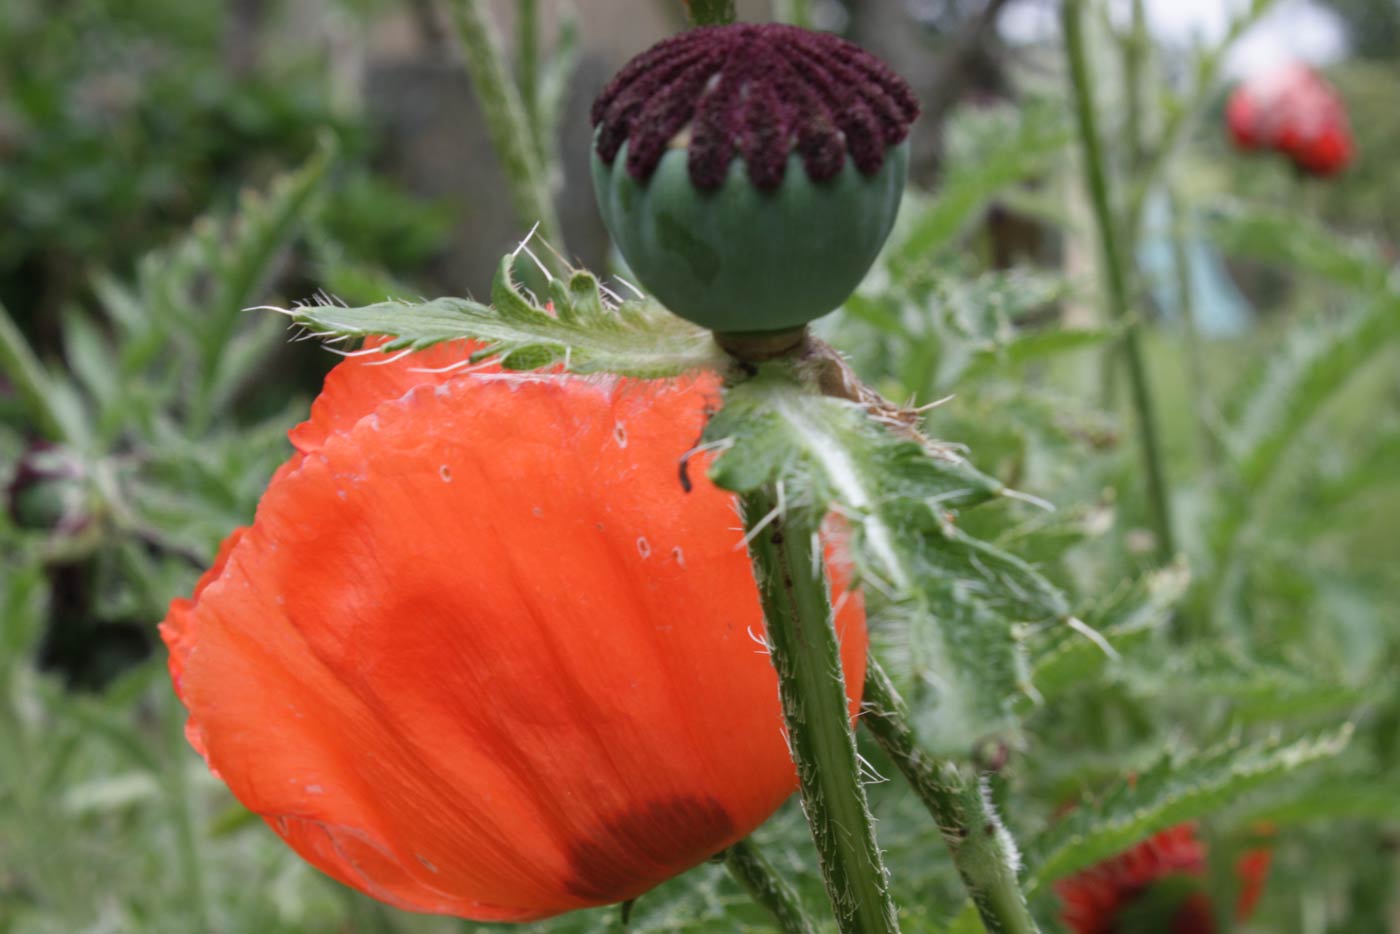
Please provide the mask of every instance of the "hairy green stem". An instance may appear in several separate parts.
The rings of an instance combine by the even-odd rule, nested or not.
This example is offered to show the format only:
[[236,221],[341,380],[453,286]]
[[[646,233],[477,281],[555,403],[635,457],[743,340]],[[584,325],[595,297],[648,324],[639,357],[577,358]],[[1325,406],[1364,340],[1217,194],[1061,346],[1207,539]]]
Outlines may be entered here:
[[933,760],[917,747],[914,734],[907,721],[907,708],[873,654],[868,660],[862,721],[926,806],[938,826],[964,884],[989,934],[1035,934],[1038,930],[1017,877],[1017,853],[1013,842],[997,815],[981,781],[951,762]]
[[1127,267],[1121,250],[1122,242],[1111,204],[1103,150],[1098,130],[1082,26],[1083,0],[1063,0],[1062,23],[1078,127],[1085,184],[1090,194],[1095,218],[1110,314],[1123,327],[1122,346],[1128,374],[1159,561],[1164,564],[1173,559],[1176,550],[1171,510],[1157,428],[1155,410],[1141,344],[1141,325],[1130,310]]
[[736,18],[735,0],[685,0],[688,15],[691,22],[694,26],[722,25],[734,22]]
[[767,640],[777,674],[789,745],[796,764],[805,814],[817,849],[827,891],[840,929],[848,934],[875,934],[898,931],[896,914],[861,779],[837,637],[834,628],[818,531],[821,516],[812,510],[784,506],[776,488],[766,486],[742,496],[743,513],[767,628]]
[[814,928],[803,912],[797,893],[749,839],[744,839],[730,847],[724,854],[725,864],[734,877],[756,901],[772,914],[780,930],[786,934],[812,934]]
[[13,386],[38,431],[51,441],[67,440],[67,435],[58,412],[53,404],[48,385],[48,376],[26,340],[4,306],[0,303],[0,371]]
[[564,249],[562,232],[551,196],[545,168],[539,156],[539,145],[520,94],[506,66],[500,37],[481,0],[455,0],[452,6],[454,21],[464,54],[465,63],[493,145],[501,161],[517,211],[527,224],[538,224],[540,235],[562,253]]

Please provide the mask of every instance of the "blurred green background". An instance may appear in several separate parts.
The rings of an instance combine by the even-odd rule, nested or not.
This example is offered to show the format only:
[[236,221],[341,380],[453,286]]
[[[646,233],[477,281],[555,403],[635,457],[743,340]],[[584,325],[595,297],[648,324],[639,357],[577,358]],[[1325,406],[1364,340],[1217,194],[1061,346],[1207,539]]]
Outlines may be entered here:
[[[747,19],[785,18],[844,32],[908,75],[926,108],[914,141],[914,184],[891,246],[861,291],[822,327],[871,383],[899,401],[957,397],[928,414],[929,433],[965,445],[981,468],[1058,507],[1054,514],[1005,503],[968,516],[969,528],[1035,563],[1069,589],[1123,655],[1117,662],[1067,649],[1059,634],[1026,634],[1039,701],[1023,704],[1024,743],[992,779],[1009,824],[1033,853],[1053,854],[1064,805],[1091,799],[1162,757],[1307,736],[1353,722],[1351,745],[1314,768],[1260,767],[1271,781],[1240,782],[1186,769],[1150,812],[1158,822],[1200,818],[1212,848],[1212,891],[1232,892],[1231,859],[1270,825],[1276,865],[1259,916],[1241,931],[1400,932],[1400,618],[1400,274],[1400,5],[1393,0],[1144,5],[1149,45],[1135,44],[1130,3],[1096,6],[1090,43],[1112,174],[1122,197],[1142,194],[1143,225],[1119,232],[1135,261],[1134,312],[1143,325],[1182,557],[1158,561],[1124,390],[1104,351],[1118,333],[1099,311],[1092,219],[1080,182],[1052,0],[758,0],[738,5]],[[328,294],[354,305],[393,296],[486,293],[497,262],[529,229],[516,212],[444,4],[426,0],[4,0],[0,23],[0,303],[44,369],[47,403],[26,399],[11,358],[0,365],[0,855],[0,932],[453,931],[482,926],[394,912],[319,876],[233,800],[186,745],[155,629],[171,598],[186,595],[225,533],[246,522],[334,357],[314,342],[291,342],[279,317],[242,310]],[[489,4],[540,140],[566,255],[602,272],[612,261],[587,181],[588,104],[617,66],[684,23],[680,0],[546,0]],[[1221,123],[1225,95],[1238,77],[1298,55],[1312,56],[1346,101],[1359,155],[1336,179],[1303,179],[1280,160],[1233,152]],[[944,930],[962,907],[956,875],[918,803],[894,781],[869,789],[909,930]],[[766,930],[767,920],[718,866],[704,866],[640,899],[626,924],[633,930]],[[822,898],[800,814],[792,803],[756,836],[815,906]],[[601,908],[540,926],[541,930],[620,930],[618,910]],[[1036,910],[1053,926],[1056,906],[1046,885]],[[875,747],[863,750],[879,772],[892,773]]]

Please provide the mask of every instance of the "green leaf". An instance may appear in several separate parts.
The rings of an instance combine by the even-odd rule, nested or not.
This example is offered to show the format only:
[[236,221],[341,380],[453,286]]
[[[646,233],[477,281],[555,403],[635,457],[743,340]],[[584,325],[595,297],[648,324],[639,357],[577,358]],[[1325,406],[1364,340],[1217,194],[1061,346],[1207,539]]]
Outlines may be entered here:
[[1012,339],[999,345],[978,349],[961,376],[966,380],[980,379],[993,372],[1005,372],[1053,357],[1098,346],[1114,338],[1117,332],[1112,329],[1082,329],[1049,328],[1045,329],[1018,331]]
[[938,754],[967,757],[979,742],[1012,730],[1011,697],[1025,683],[1019,624],[1069,616],[1065,596],[1027,563],[960,530],[955,511],[1006,493],[1004,487],[943,447],[893,432],[856,404],[808,392],[785,364],[770,364],[754,378],[728,389],[724,406],[707,427],[704,445],[722,450],[709,474],[717,485],[740,493],[777,483],[789,507],[829,508],[846,521],[859,582],[864,586],[876,637],[914,711],[915,727],[924,745]]
[[452,340],[475,340],[486,345],[472,356],[476,361],[500,356],[507,369],[539,369],[561,364],[570,372],[585,374],[607,372],[642,378],[663,378],[702,368],[721,369],[728,363],[708,332],[671,314],[649,299],[636,299],[617,304],[611,303],[592,274],[575,270],[567,281],[550,278],[552,309],[524,291],[512,278],[513,255],[502,259],[492,290],[491,306],[465,299],[442,298],[420,303],[389,301],[355,309],[326,304],[302,306],[285,312],[299,325],[319,334],[341,337],[389,336],[384,352],[421,349]]
[[1351,708],[1381,696],[1374,686],[1342,683],[1335,671],[1311,670],[1304,665],[1248,657],[1236,646],[1205,643],[1177,651],[1168,659],[1145,663],[1134,678],[1134,687],[1141,693],[1160,696],[1208,697],[1231,701],[1233,718],[1242,722],[1275,721]]
[[1346,820],[1362,820],[1374,823],[1400,824],[1400,789],[1388,774],[1367,775],[1323,775],[1317,780],[1277,798],[1272,797],[1256,806],[1248,808],[1239,816],[1244,823],[1266,822],[1277,825],[1289,825]]
[[1334,757],[1346,747],[1353,731],[1349,724],[1333,732],[1285,745],[1273,741],[1245,747],[1232,746],[1195,755],[1168,755],[1133,780],[1122,780],[1097,802],[1085,802],[1063,820],[1049,829],[1029,847],[1030,884],[1040,887],[1079,871],[1121,852],[1149,835],[1182,822],[1199,819],[1232,803],[1245,794],[1288,777],[1302,767]]
[[[1086,617],[1085,624],[1116,652],[1122,653],[1146,640],[1154,631],[1169,621],[1174,608],[1186,592],[1190,582],[1190,573],[1183,560],[1173,565],[1151,572],[1110,594]],[[1033,646],[1031,680],[1044,701],[1053,700],[1078,685],[1091,684],[1113,660],[1102,644],[1067,626],[1060,626]]]
[[1320,322],[1296,332],[1282,351],[1274,356],[1242,408],[1235,425],[1224,436],[1230,440],[1235,467],[1235,491],[1227,497],[1212,540],[1218,556],[1228,558],[1239,529],[1250,519],[1255,504],[1292,449],[1296,438],[1354,375],[1400,337],[1400,295],[1387,291],[1378,295],[1339,322]]
[[961,113],[950,130],[958,157],[945,160],[950,169],[940,185],[936,199],[921,208],[905,228],[904,236],[891,248],[890,265],[903,270],[949,247],[1001,190],[1047,171],[1072,138],[1061,113],[1044,103],[1019,109],[1001,108],[979,114]]
[[1296,211],[1278,211],[1236,204],[1214,207],[1203,214],[1211,237],[1227,252],[1272,263],[1292,271],[1316,275],[1341,285],[1373,293],[1384,287],[1391,270],[1376,242],[1347,238],[1303,217]]

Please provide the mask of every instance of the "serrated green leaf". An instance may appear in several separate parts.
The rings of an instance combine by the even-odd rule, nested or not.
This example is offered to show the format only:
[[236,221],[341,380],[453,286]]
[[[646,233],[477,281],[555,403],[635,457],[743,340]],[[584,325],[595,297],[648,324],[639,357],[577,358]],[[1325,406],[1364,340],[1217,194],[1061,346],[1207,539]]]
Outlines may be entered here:
[[1386,290],[1338,323],[1321,323],[1295,333],[1285,349],[1273,358],[1259,383],[1254,387],[1235,425],[1224,436],[1230,439],[1235,462],[1236,489],[1223,499],[1224,508],[1216,523],[1211,543],[1223,563],[1229,560],[1237,534],[1250,519],[1255,504],[1285,460],[1296,438],[1350,379],[1359,370],[1400,339],[1400,295]]
[[1133,780],[1123,780],[1097,802],[1086,802],[1043,834],[1029,847],[1030,885],[1043,886],[1095,864],[1122,851],[1150,835],[1178,823],[1199,819],[1232,803],[1245,794],[1291,775],[1299,768],[1337,756],[1348,744],[1352,731],[1349,724],[1339,730],[1286,745],[1271,742],[1245,747],[1229,747],[1196,755],[1178,756],[1171,754]]
[[854,403],[809,393],[785,365],[775,364],[727,391],[724,406],[707,427],[705,443],[722,450],[709,475],[719,486],[739,493],[778,483],[790,505],[828,506],[848,522],[853,560],[873,614],[875,635],[902,657],[890,660],[902,692],[911,698],[916,730],[925,746],[940,754],[967,757],[979,741],[1011,730],[1010,699],[1025,681],[1018,624],[1069,615],[1064,595],[1025,562],[960,530],[955,510],[982,502],[1005,492],[1001,485],[945,450],[894,433]]
[[511,270],[514,257],[506,256],[497,271],[490,306],[466,299],[444,298],[418,303],[390,301],[353,309],[327,304],[301,306],[287,312],[297,324],[319,334],[347,337],[389,336],[384,352],[424,348],[452,340],[473,340],[486,344],[473,358],[501,357],[508,369],[536,369],[562,363],[570,373],[608,372],[641,378],[663,378],[702,368],[719,369],[728,364],[709,332],[673,315],[650,300],[638,299],[610,308],[596,279],[586,272],[574,272],[567,281],[554,279],[550,286],[552,309],[539,304],[514,281]]
[[1311,671],[1296,665],[1250,658],[1237,648],[1207,643],[1176,652],[1168,659],[1146,661],[1134,676],[1134,690],[1147,695],[1215,698],[1231,701],[1233,717],[1242,722],[1275,721],[1351,708],[1377,696],[1375,687],[1339,683],[1334,673]]
[[[1190,574],[1184,561],[1145,575],[1111,594],[1086,616],[1085,624],[1117,652],[1125,652],[1170,620],[1173,609],[1185,594],[1190,582]],[[1077,685],[1092,683],[1112,660],[1105,648],[1082,633],[1063,625],[1047,634],[1033,646],[1031,681],[1043,699],[1052,700]]]

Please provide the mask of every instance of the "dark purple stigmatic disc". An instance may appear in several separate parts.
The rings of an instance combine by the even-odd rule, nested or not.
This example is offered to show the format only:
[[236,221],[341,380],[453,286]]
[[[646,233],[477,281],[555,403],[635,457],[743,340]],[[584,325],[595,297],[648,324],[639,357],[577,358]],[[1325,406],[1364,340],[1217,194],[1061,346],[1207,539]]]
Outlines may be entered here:
[[625,64],[594,102],[591,115],[599,158],[611,165],[625,141],[628,145],[626,171],[639,181],[648,180],[673,142],[686,144],[691,182],[701,191],[719,188],[736,153],[744,159],[753,185],[768,192],[780,186],[790,154],[797,151],[811,180],[825,182],[841,172],[847,152],[863,175],[872,175],[882,167],[887,150],[903,141],[920,108],[907,83],[875,56],[837,36],[780,24],[738,24],[685,31],[658,44]]

